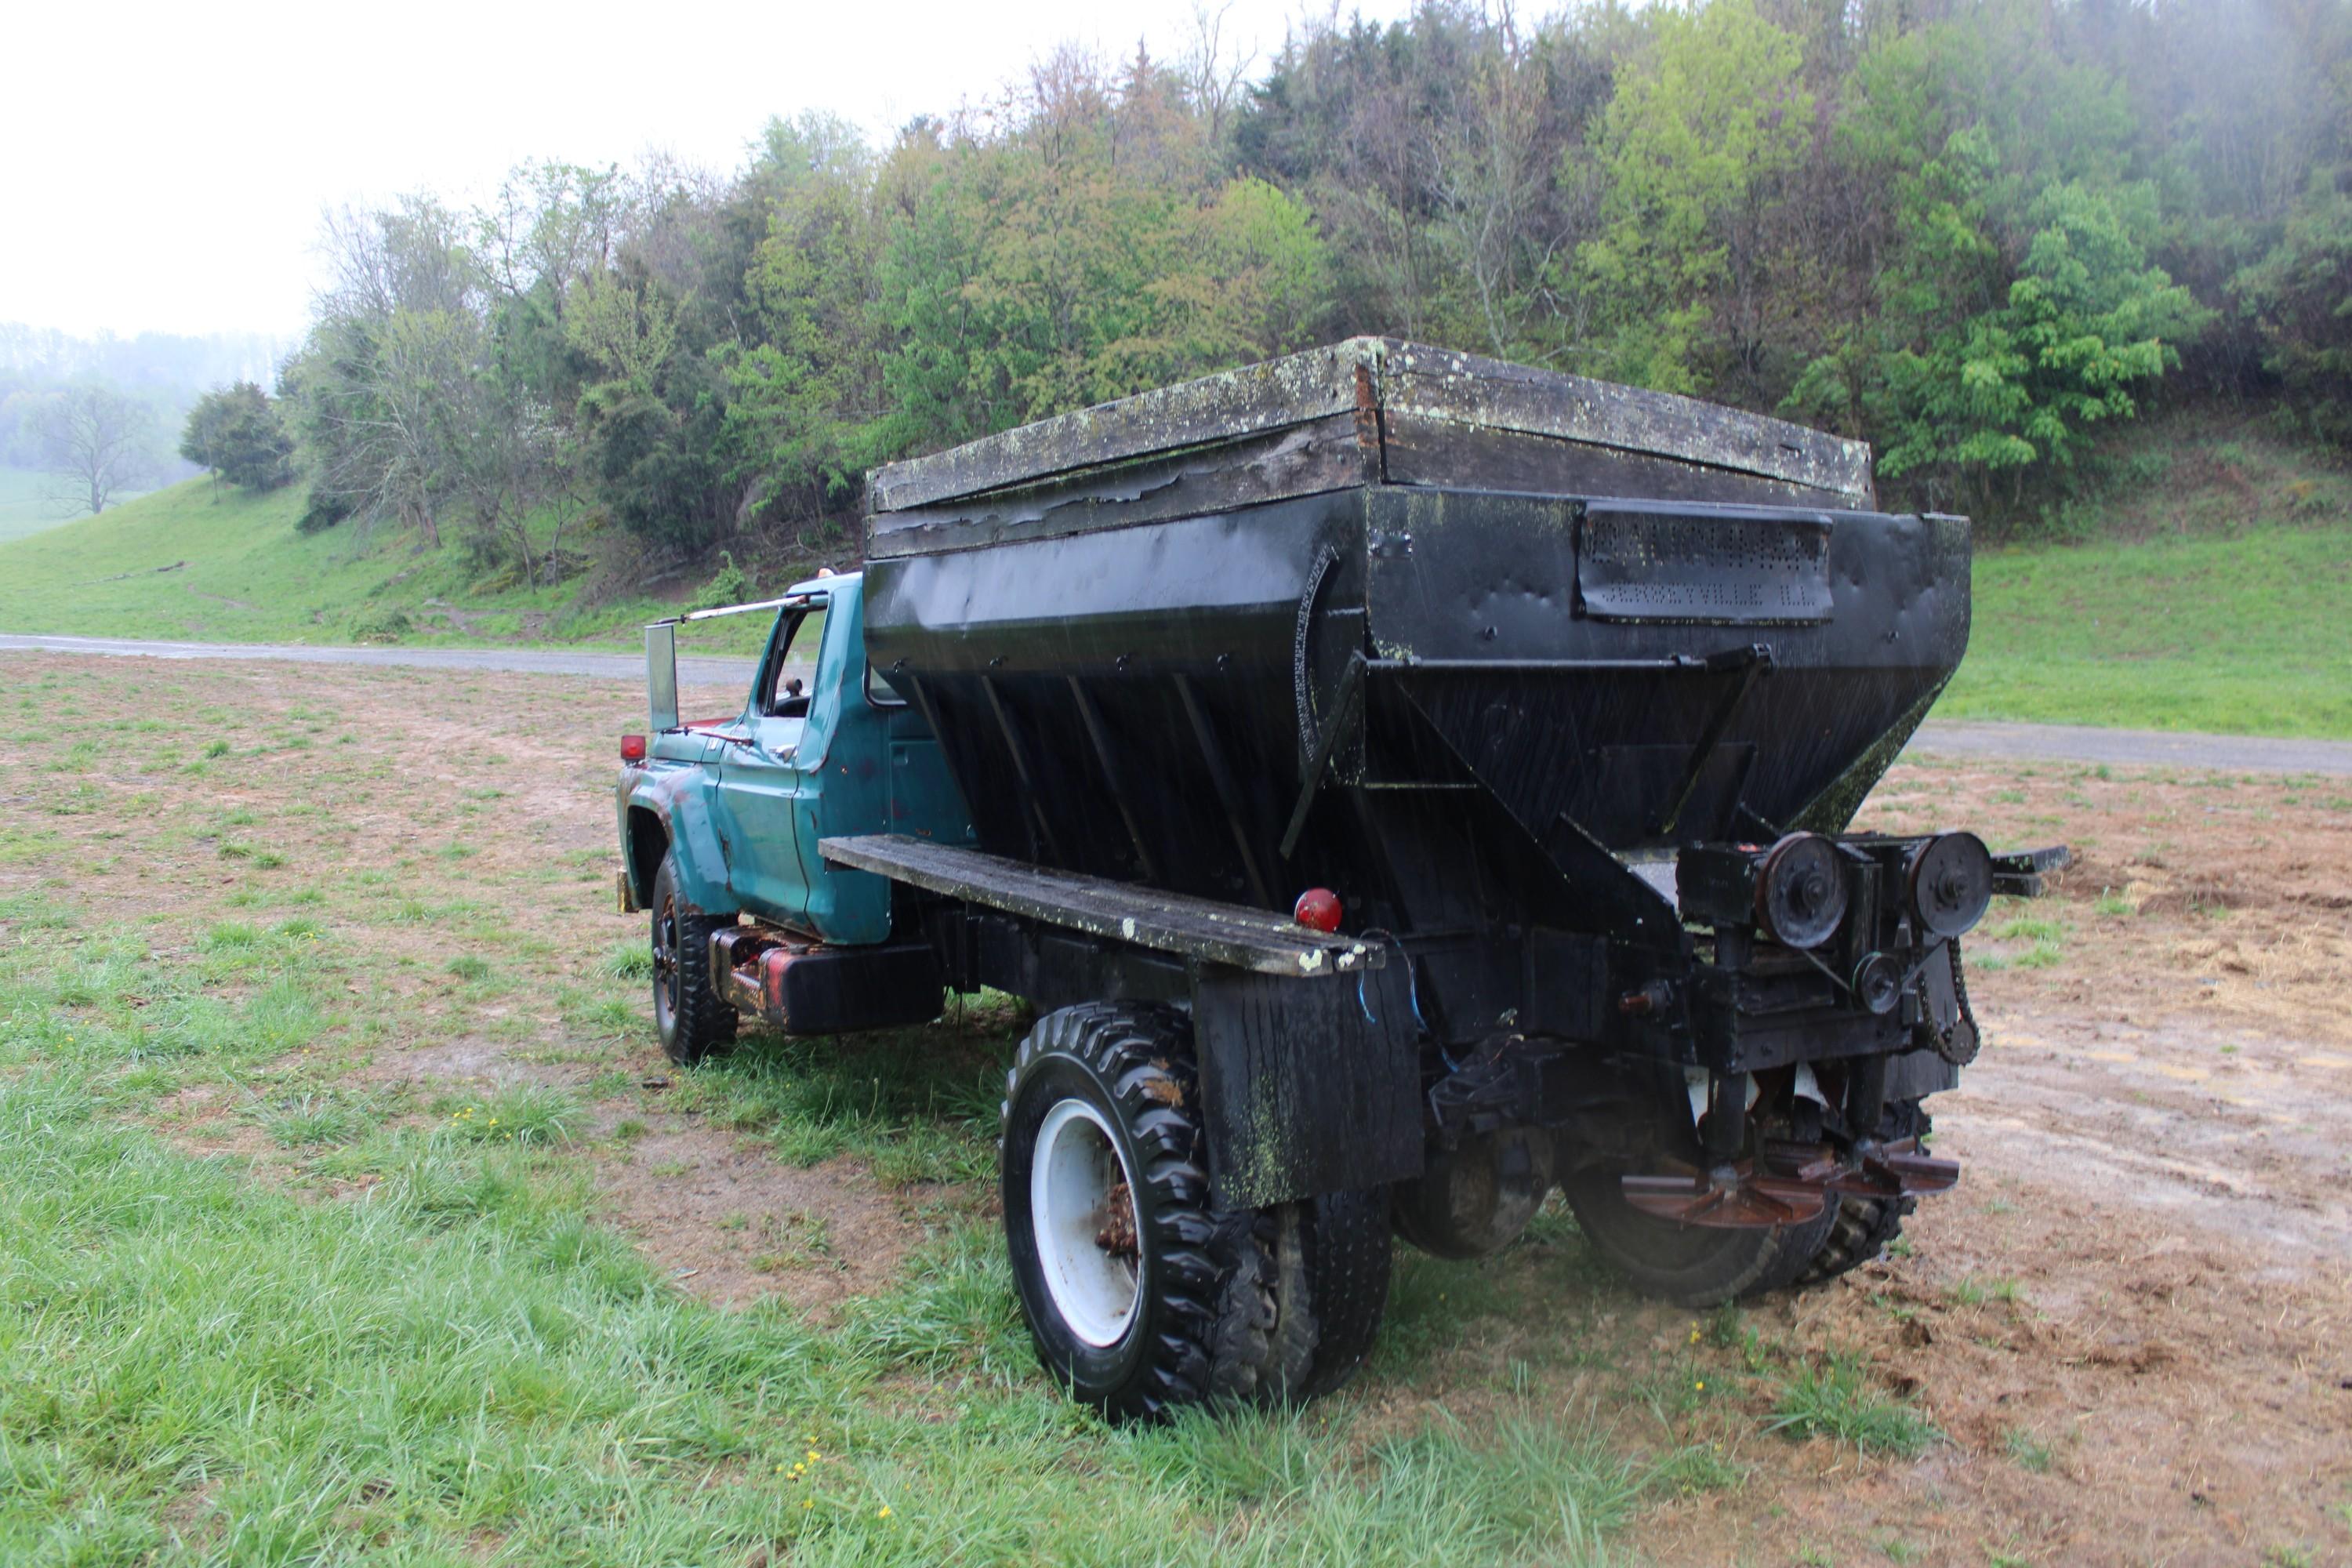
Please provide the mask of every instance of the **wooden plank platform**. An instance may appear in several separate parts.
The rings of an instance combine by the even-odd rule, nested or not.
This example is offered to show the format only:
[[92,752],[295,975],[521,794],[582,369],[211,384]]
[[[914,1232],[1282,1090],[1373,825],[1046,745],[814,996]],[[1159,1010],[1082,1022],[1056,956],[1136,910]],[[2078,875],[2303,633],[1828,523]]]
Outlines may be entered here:
[[818,847],[825,860],[872,872],[931,891],[1148,949],[1261,973],[1303,977],[1381,967],[1386,952],[1344,935],[1322,933],[1269,911],[1062,871],[898,834],[824,838]]

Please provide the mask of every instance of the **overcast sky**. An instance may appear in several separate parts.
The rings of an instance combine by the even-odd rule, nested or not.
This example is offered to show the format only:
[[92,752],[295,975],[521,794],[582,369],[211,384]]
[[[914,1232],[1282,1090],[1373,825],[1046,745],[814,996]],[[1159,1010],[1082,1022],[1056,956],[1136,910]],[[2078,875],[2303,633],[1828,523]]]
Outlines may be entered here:
[[[1108,6],[1078,0],[830,0],[817,4],[606,3],[329,5],[132,5],[82,0],[11,7],[0,74],[0,317],[81,334],[255,331],[296,335],[307,320],[321,211],[422,189],[472,201],[488,196],[504,170],[527,158],[627,163],[652,147],[729,171],[769,115],[827,109],[866,126],[877,142],[910,116],[984,101],[1055,44],[1073,39],[1123,55],[1143,36],[1156,55],[1179,56],[1192,34],[1192,0]],[[1244,45],[1271,55],[1302,0],[1232,0],[1224,26]],[[1403,14],[1406,0],[1350,0],[1344,9],[1384,19]]]

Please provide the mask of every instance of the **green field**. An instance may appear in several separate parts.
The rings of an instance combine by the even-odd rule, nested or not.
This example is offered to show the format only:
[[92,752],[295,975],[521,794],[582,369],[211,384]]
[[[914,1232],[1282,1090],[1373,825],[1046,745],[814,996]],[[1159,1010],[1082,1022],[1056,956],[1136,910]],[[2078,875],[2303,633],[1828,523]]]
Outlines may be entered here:
[[2102,498],[2065,520],[2078,542],[1979,550],[1975,564],[1973,631],[1967,660],[1936,711],[1940,716],[2313,737],[2352,737],[2352,476],[2308,453],[2244,430],[2221,430],[2179,416],[2136,432]]
[[23,468],[0,467],[0,545],[71,521],[73,510],[71,503],[58,500],[54,495],[58,481],[49,476]]
[[[751,1034],[732,1060],[684,1072],[650,1046],[643,923],[609,913],[611,856],[594,799],[626,696],[590,681],[324,668],[280,683],[209,667],[18,659],[0,730],[31,804],[0,820],[0,1563],[59,1564],[938,1564],[943,1563],[1475,1565],[1595,1562],[1607,1536],[1650,1508],[1779,1473],[1808,1421],[1842,1434],[1850,1462],[1907,1462],[1937,1439],[1924,1413],[1865,1378],[1823,1405],[1819,1339],[1635,1301],[1599,1267],[1562,1214],[1542,1215],[1527,1245],[1475,1266],[1402,1255],[1381,1350],[1353,1391],[1298,1413],[1231,1410],[1153,1431],[1115,1430],[1067,1402],[1037,1371],[1013,1304],[991,1194],[996,1100],[1018,1011],[1002,1000],[855,1047]],[[734,1213],[704,1213],[666,1261],[638,1251],[629,1232],[684,1224],[691,1171],[726,1169]],[[422,771],[449,700],[498,717],[474,732],[474,772]],[[693,1275],[749,1268],[765,1299],[733,1310],[696,1299]],[[877,1194],[826,1221],[824,1193]]]
[[[462,550],[453,542],[432,552],[407,540],[348,525],[306,537],[294,528],[305,500],[299,486],[259,495],[196,479],[121,506],[0,545],[0,631],[190,640],[346,644],[361,640],[455,647],[535,640],[630,647],[640,623],[676,608],[643,593],[621,593],[592,607],[582,605],[579,579],[550,587],[486,587],[470,574]],[[765,630],[747,622],[723,622],[696,637],[690,651],[736,651]]]
[[2305,531],[2273,528],[2238,534],[2003,551],[1978,557],[1974,630],[1967,660],[1936,710],[1939,717],[1996,719],[2287,736],[2352,738],[2352,528]]

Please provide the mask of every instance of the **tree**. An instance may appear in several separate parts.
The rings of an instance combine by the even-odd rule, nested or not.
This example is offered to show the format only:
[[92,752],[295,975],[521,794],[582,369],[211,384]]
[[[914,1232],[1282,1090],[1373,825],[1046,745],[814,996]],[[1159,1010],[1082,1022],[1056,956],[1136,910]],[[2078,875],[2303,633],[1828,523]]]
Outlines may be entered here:
[[2313,434],[2352,446],[2352,165],[2315,174],[2305,196],[2290,216],[2280,238],[2262,260],[2239,274],[2232,289],[2260,334],[2264,367],[2288,392],[2280,412]]
[[869,433],[881,414],[882,323],[877,300],[876,161],[848,126],[806,115],[795,126],[772,126],[769,143],[776,189],[768,234],[754,253],[743,280],[753,330],[713,351],[730,381],[725,430],[737,477],[753,483],[760,505],[774,507],[791,498],[797,510],[821,512],[854,497],[863,469],[875,457]]
[[1537,49],[1524,41],[1507,10],[1496,36],[1475,53],[1454,119],[1434,138],[1434,183],[1439,210],[1432,234],[1463,297],[1465,327],[1482,337],[1481,348],[1504,358],[1522,351],[1543,289],[1541,279],[1566,234],[1551,208],[1549,170],[1556,142],[1548,124],[1548,73]]
[[2034,208],[2040,222],[2000,306],[1948,324],[1918,344],[1896,349],[1887,361],[1889,437],[1879,467],[1891,477],[1932,465],[1963,472],[2021,469],[2038,461],[2067,466],[2090,426],[2136,415],[2135,385],[2152,383],[2179,362],[2178,343],[2200,330],[2210,314],[2159,268],[2149,266],[2116,200],[2074,181],[2053,187]]
[[[1750,302],[1768,284],[1760,214],[1774,184],[1799,167],[1809,143],[1814,100],[1801,84],[1800,40],[1759,15],[1751,0],[1714,0],[1701,8],[1663,14],[1654,50],[1621,78],[1606,114],[1604,231],[1580,257],[1580,271],[1604,300],[1605,336],[1597,368],[1610,377],[1678,392],[1699,391],[1703,329],[1715,321],[1734,339],[1752,334]],[[1747,355],[1753,342],[1728,342],[1734,355]]]
[[1986,9],[1999,25],[1945,23],[1890,39],[1861,60],[1838,147],[1882,191],[1876,314],[1855,324],[1795,381],[1788,410],[1871,436],[1880,446],[1879,471],[1937,504],[1969,507],[2021,499],[2026,475],[2067,469],[2092,426],[2132,417],[2146,389],[2179,363],[2179,346],[2202,331],[2212,314],[2147,257],[2160,226],[2161,192],[2152,182],[2129,180],[2132,117],[2116,84],[2104,71],[2071,63],[2027,12],[1999,0]]
[[312,474],[313,496],[366,518],[392,516],[438,548],[440,510],[458,489],[468,447],[495,395],[490,396],[486,279],[464,239],[465,221],[431,198],[409,197],[384,212],[347,216],[330,226],[330,255],[338,281],[322,300],[309,344],[284,377]]
[[238,382],[206,393],[190,413],[179,447],[181,456],[236,485],[253,489],[275,489],[291,480],[293,444],[275,403],[253,382]]
[[1192,377],[1238,363],[1261,361],[1307,345],[1319,338],[1329,286],[1329,257],[1308,208],[1276,187],[1254,177],[1228,181],[1211,203],[1173,214],[1168,250],[1144,292],[1149,310],[1131,332],[1099,345],[1093,357],[1108,384],[1143,387]]
[[148,407],[103,384],[89,382],[54,395],[36,416],[37,439],[44,467],[62,483],[57,499],[99,515],[124,491],[150,480],[156,469],[154,416]]

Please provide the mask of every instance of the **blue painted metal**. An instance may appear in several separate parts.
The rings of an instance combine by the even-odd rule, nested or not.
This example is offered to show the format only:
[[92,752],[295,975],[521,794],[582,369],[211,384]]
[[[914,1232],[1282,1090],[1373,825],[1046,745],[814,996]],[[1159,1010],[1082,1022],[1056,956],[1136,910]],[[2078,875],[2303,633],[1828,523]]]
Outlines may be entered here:
[[740,912],[843,945],[881,942],[890,938],[891,888],[887,878],[828,863],[816,851],[823,837],[897,831],[954,845],[972,842],[975,829],[935,737],[919,713],[869,675],[865,645],[863,578],[848,574],[794,585],[791,597],[822,599],[823,626],[803,711],[770,712],[765,700],[788,653],[796,666],[803,648],[786,644],[805,612],[791,606],[780,612],[741,713],[719,725],[680,727],[652,737],[646,763],[623,766],[616,796],[625,865],[635,900],[647,903],[663,846],[676,845],[681,892],[707,912]]

